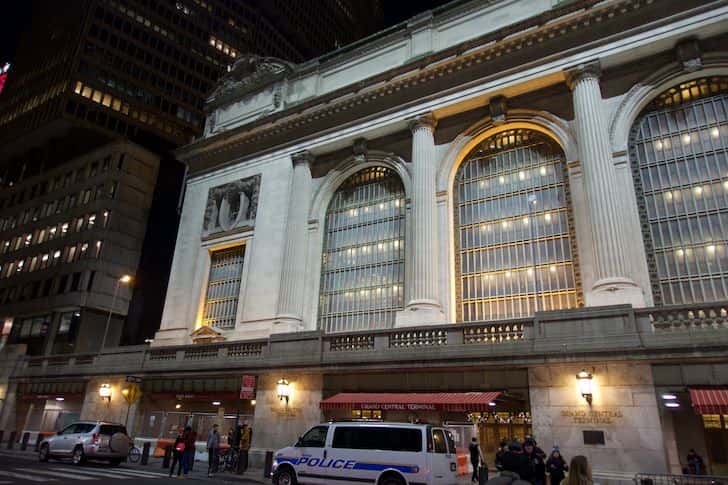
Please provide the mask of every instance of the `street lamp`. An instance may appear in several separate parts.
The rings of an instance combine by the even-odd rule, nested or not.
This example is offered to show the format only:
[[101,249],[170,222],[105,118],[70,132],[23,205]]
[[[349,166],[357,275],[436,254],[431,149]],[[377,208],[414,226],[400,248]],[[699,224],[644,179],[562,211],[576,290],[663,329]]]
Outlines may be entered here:
[[104,349],[107,336],[113,311],[119,288],[121,284],[128,284],[132,281],[132,277],[126,273],[116,280],[116,282],[111,304],[108,315],[107,319],[104,333],[100,350],[101,352]]

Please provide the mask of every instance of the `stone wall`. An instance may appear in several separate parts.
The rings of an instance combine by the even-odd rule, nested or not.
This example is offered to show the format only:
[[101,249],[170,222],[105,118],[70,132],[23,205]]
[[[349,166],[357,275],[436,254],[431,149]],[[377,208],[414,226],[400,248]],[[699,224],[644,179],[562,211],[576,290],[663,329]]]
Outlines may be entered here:
[[[129,406],[122,394],[122,389],[128,386],[124,377],[107,377],[109,378],[94,379],[90,380],[86,388],[86,393],[81,411],[81,420],[98,420],[109,421],[126,425],[128,412],[128,423],[134,423],[136,411],[138,404]],[[111,400],[107,400],[100,397],[98,390],[102,384],[109,384],[111,388]],[[133,430],[128,430],[133,436]]]
[[[650,365],[640,364],[602,364],[593,365],[557,365],[536,367],[529,370],[529,379],[534,436],[545,451],[549,452],[554,445],[559,446],[567,460],[578,454],[587,456],[595,472],[628,474],[640,472],[667,472],[664,441]],[[593,373],[593,402],[590,407],[578,391],[576,375],[583,367]],[[584,430],[604,431],[605,445],[584,445]]]
[[[302,434],[312,426],[320,423],[323,418],[319,406],[322,396],[322,375],[303,374],[293,375],[286,373],[276,373],[259,375],[256,394],[256,404],[254,416],[253,435],[253,455],[262,455],[265,450],[275,451],[280,448],[293,445]],[[277,380],[285,377],[290,382],[291,396],[288,405],[277,397]]]

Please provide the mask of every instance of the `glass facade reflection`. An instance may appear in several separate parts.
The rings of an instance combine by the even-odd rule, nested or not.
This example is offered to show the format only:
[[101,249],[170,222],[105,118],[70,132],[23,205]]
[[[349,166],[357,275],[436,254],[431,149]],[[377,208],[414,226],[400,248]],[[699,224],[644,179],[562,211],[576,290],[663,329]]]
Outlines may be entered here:
[[658,96],[635,122],[630,152],[634,169],[637,194],[645,229],[645,241],[653,283],[653,292],[656,303],[675,304],[721,300],[728,297],[728,78],[705,78],[681,84]]
[[578,303],[578,284],[572,255],[574,251],[565,162],[562,150],[554,141],[542,134],[531,130],[511,130],[499,133],[483,141],[468,154],[459,168],[455,180],[456,263],[458,302],[458,320],[467,322],[526,317],[537,311],[575,307]]
[[335,194],[327,209],[324,242],[319,309],[319,327],[328,332],[335,332],[389,328],[394,325],[396,311],[404,309],[404,290],[405,194],[400,178],[395,172],[385,167],[373,167],[358,172],[345,181]]

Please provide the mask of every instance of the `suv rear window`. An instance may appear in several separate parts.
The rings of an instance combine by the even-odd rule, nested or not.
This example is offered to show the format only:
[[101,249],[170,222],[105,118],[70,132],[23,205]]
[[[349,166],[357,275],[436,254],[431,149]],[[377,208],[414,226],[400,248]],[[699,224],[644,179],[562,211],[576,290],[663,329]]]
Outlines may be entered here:
[[420,429],[404,428],[378,427],[346,427],[342,426],[335,429],[332,446],[334,448],[359,449],[397,451],[418,452],[422,450],[422,434]]
[[101,425],[99,434],[107,436],[112,436],[117,433],[122,433],[126,435],[127,434],[125,426],[111,425]]

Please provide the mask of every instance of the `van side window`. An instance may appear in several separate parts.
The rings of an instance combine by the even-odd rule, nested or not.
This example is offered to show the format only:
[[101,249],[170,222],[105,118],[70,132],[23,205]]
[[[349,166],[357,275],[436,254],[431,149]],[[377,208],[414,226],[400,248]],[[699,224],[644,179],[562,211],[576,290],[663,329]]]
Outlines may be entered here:
[[397,451],[418,452],[422,450],[422,434],[420,429],[404,428],[378,427],[352,427],[340,426],[335,429],[332,446],[334,448],[376,450]]
[[437,429],[432,431],[434,444],[434,453],[448,454],[446,438],[443,430]]
[[318,426],[309,430],[299,441],[296,446],[301,447],[314,447],[321,448],[325,447],[326,438],[328,429],[328,426]]
[[451,453],[456,453],[456,447],[453,435],[449,430],[445,430],[445,433],[447,440],[449,451]]

